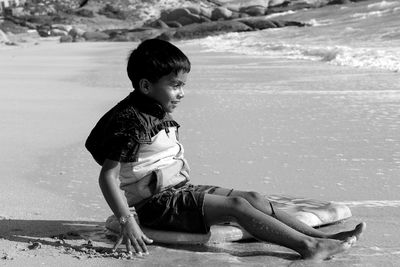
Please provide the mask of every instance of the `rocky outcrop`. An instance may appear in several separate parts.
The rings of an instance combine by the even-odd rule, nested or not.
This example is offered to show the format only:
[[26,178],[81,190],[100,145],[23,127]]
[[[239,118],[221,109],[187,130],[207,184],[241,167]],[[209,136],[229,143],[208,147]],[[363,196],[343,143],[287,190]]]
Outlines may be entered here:
[[222,20],[226,20],[230,19],[233,13],[232,12],[232,11],[224,7],[218,7],[214,9],[213,8],[211,15],[211,20],[215,21]]
[[219,21],[215,22],[211,22],[198,24],[194,24],[179,28],[173,32],[165,33],[159,38],[166,39],[173,39],[177,40],[188,39],[200,38],[223,33],[232,32],[238,32],[251,31],[252,29],[244,23],[237,21]]
[[104,41],[109,39],[109,35],[103,32],[86,32],[81,36],[87,41]]
[[196,9],[192,7],[187,7],[189,8],[179,8],[171,10],[164,11],[161,13],[160,20],[168,24],[173,23],[171,22],[176,22],[184,26],[187,25],[195,23],[200,23],[205,22],[209,20],[208,13],[199,8],[200,9]]
[[217,1],[219,0],[215,1],[213,2],[215,2],[221,6],[223,6],[233,11],[239,12],[241,10],[246,9],[250,7],[256,6],[263,7],[264,9],[268,8],[270,0],[223,0]]
[[308,24],[302,22],[292,21],[272,20],[268,20],[261,18],[252,18],[248,19],[243,19],[239,21],[241,22],[252,28],[252,30],[263,30],[269,28],[276,28],[292,26],[301,27],[308,26]]

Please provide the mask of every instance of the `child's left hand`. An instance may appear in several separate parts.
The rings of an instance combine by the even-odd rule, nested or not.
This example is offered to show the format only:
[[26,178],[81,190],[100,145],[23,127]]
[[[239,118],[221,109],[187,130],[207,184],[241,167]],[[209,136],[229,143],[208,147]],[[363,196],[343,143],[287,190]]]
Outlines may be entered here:
[[153,241],[145,235],[139,226],[134,219],[130,219],[123,225],[121,225],[121,231],[120,236],[113,248],[114,251],[123,241],[125,241],[126,247],[128,253],[133,253],[132,246],[137,254],[140,256],[144,255],[141,253],[148,254],[148,250],[146,244],[151,244]]

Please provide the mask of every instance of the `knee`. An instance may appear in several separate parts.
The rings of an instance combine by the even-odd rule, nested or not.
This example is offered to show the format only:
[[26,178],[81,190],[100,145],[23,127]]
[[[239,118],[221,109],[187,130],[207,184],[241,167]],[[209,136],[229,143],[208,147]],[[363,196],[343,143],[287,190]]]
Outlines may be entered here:
[[234,212],[246,210],[250,205],[250,204],[246,199],[242,197],[238,197],[234,196],[235,197],[230,197],[227,199],[228,203],[228,206],[229,210]]
[[257,192],[251,191],[247,191],[249,192],[245,192],[244,195],[245,199],[249,201],[250,203],[261,202],[265,202],[265,198],[260,194]]

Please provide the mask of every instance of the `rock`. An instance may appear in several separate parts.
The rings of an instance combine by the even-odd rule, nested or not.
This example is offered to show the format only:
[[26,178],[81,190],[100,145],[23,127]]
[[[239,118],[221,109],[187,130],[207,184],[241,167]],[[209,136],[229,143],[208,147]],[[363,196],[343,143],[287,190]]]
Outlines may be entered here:
[[174,33],[175,35],[175,31],[167,31],[165,32],[155,38],[167,41],[171,41],[173,38]]
[[229,10],[238,12],[239,10],[243,8],[247,8],[253,6],[261,6],[265,8],[268,8],[270,0],[233,0],[229,1],[221,1],[224,7],[228,8]]
[[166,23],[169,27],[176,28],[182,27],[182,24],[178,23],[180,22],[174,21],[167,21]]
[[74,40],[72,36],[68,35],[64,36],[61,36],[59,40],[61,44],[62,43],[69,43],[74,41],[72,40]]
[[145,25],[153,28],[167,29],[170,27],[163,21],[159,19],[154,21],[153,21]]
[[83,38],[87,41],[104,41],[109,39],[109,35],[103,32],[86,32],[83,34]]
[[92,10],[86,9],[79,9],[74,12],[74,13],[79,16],[90,18],[93,18],[94,16],[94,12]]
[[172,37],[175,39],[189,39],[207,37],[207,36],[230,32],[237,32],[250,31],[253,29],[248,26],[238,21],[215,21],[213,22],[197,24],[193,24],[179,28],[177,29],[175,33]]
[[178,22],[183,25],[187,25],[195,23],[199,23],[201,20],[200,21],[200,16],[198,15],[190,14],[188,15],[187,15],[178,19],[177,22]]
[[266,12],[267,8],[263,6],[249,6],[251,7],[241,8],[239,11],[243,13],[249,14],[251,16],[263,16]]
[[349,0],[332,0],[327,4],[329,5],[333,5],[344,4],[348,4],[352,2]]
[[189,10],[185,8],[179,8],[169,11],[163,11],[160,16],[160,19],[164,21],[178,21],[180,17],[181,18],[191,14]]
[[84,36],[82,35],[86,32],[81,29],[74,27],[68,32],[68,35],[72,36],[74,38]]
[[154,38],[158,36],[163,32],[162,30],[152,29],[147,29],[143,30],[139,29],[135,29],[135,31],[130,31],[126,33],[126,37],[127,37],[129,41],[137,42],[140,41],[145,41],[143,40]]
[[178,8],[171,11],[165,11],[161,13],[160,19],[166,22],[172,21],[176,21],[180,23],[182,25],[188,25],[193,23],[197,23],[201,22],[200,15],[191,13],[189,9],[185,8]]
[[42,246],[43,245],[39,242],[35,242],[31,243],[28,247],[28,249],[33,250],[40,249]]
[[272,22],[271,20],[261,19],[255,20],[250,19],[247,19],[243,20],[239,20],[243,23],[247,25],[255,30],[261,30],[269,28],[277,28],[277,25]]
[[200,15],[201,15],[201,7],[196,5],[193,5],[185,7],[186,9],[190,11],[191,14]]
[[302,27],[307,25],[303,22],[289,21],[269,20],[261,18],[259,19],[243,19],[239,21],[247,25],[255,30],[261,30],[269,28],[277,28],[289,26],[295,26]]
[[85,42],[86,41],[83,37],[79,36],[78,36],[74,38],[73,41],[74,42]]
[[211,8],[201,7],[200,8],[200,13],[199,15],[206,17],[210,19],[211,19],[212,11],[212,9]]
[[204,16],[200,16],[200,20],[199,23],[211,22],[211,19],[208,18]]
[[288,0],[270,0],[269,3],[269,5],[267,6],[271,7],[283,5],[287,5],[291,2]]
[[211,16],[211,20],[216,21],[221,20],[225,20],[230,19],[230,18],[232,15],[232,11],[224,7],[217,7],[213,9]]
[[68,35],[68,32],[61,30],[57,29],[53,29],[50,31],[50,35],[53,36],[64,36]]
[[52,27],[50,28],[55,29],[61,30],[67,32],[68,32],[74,28],[70,25],[56,24],[54,24],[50,26]]

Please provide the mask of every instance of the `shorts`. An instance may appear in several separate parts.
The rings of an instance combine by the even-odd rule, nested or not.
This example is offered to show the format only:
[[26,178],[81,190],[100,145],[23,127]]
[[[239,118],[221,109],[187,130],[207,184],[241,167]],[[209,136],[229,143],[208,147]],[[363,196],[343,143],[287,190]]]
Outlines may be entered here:
[[206,223],[204,217],[204,198],[205,194],[212,194],[219,186],[201,185],[193,185],[188,183],[184,185],[176,188],[169,188],[153,196],[147,200],[136,210],[139,218],[140,224],[147,227],[160,230],[179,231],[183,232],[200,233],[208,233],[210,229]]

